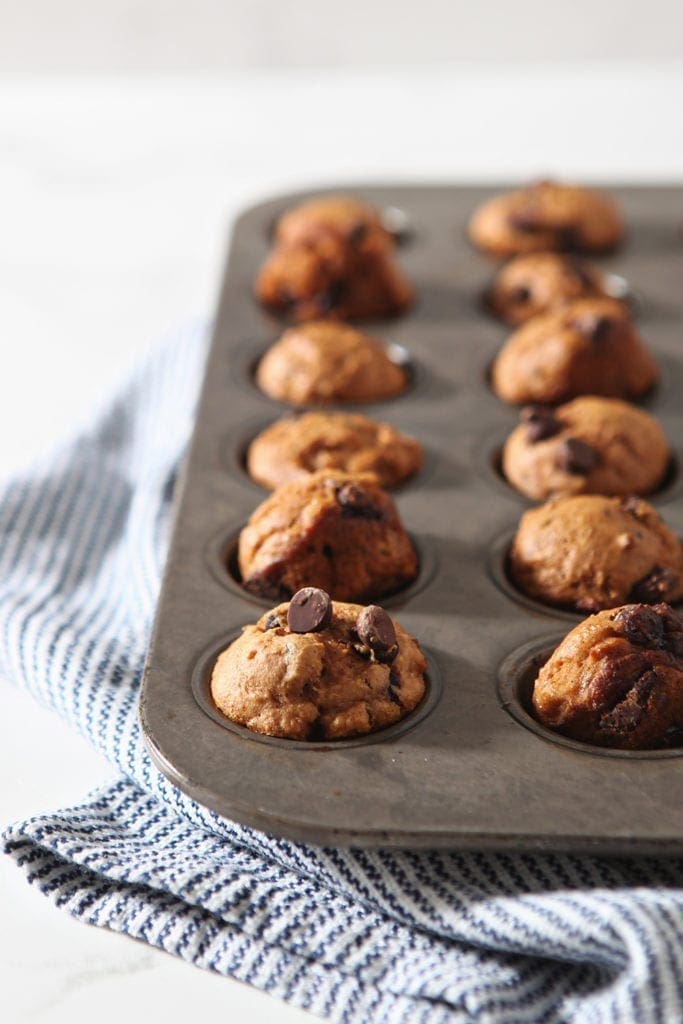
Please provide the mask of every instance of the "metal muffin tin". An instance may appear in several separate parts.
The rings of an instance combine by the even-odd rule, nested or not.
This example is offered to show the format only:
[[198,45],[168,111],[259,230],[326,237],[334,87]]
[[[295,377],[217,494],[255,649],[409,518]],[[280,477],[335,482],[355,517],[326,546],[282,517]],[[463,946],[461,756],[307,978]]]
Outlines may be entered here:
[[[335,189],[405,213],[409,229],[397,255],[418,294],[416,306],[404,317],[368,326],[382,341],[403,347],[411,363],[411,385],[404,395],[384,402],[352,406],[418,437],[425,449],[425,469],[394,494],[401,514],[421,556],[418,584],[382,602],[423,647],[429,662],[429,687],[424,702],[399,725],[367,737],[321,744],[268,739],[226,721],[213,707],[207,686],[213,659],[266,605],[243,591],[224,567],[237,531],[267,493],[249,479],[242,466],[245,447],[257,431],[289,410],[258,391],[252,376],[258,358],[285,326],[265,313],[252,297],[252,280],[267,251],[274,218],[308,194],[287,195],[247,211],[235,226],[194,435],[184,469],[170,551],[143,683],[140,710],[144,736],[156,765],[183,791],[226,818],[285,837],[317,844],[662,853],[683,852],[683,750],[634,753],[602,750],[568,740],[541,727],[528,712],[534,672],[579,617],[518,596],[504,574],[507,543],[528,503],[501,479],[496,466],[500,445],[517,421],[517,411],[499,401],[488,388],[488,367],[510,330],[486,313],[481,298],[495,266],[470,246],[463,231],[472,208],[499,189],[476,187],[377,187]],[[639,327],[661,366],[661,382],[642,404],[658,417],[675,450],[683,422],[683,242],[678,228],[683,217],[683,187],[617,187],[610,190],[621,205],[629,233],[623,248],[599,265],[626,278],[638,296]],[[663,490],[651,499],[670,526],[683,533],[683,502],[679,457]]]

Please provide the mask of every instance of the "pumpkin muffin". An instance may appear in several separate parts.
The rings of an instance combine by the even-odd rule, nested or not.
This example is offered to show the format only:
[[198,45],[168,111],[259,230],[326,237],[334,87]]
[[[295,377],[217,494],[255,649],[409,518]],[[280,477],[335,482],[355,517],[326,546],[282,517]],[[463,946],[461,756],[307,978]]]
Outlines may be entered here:
[[518,325],[537,315],[557,308],[577,299],[589,297],[609,297],[604,278],[598,269],[581,262],[574,257],[551,252],[544,252],[515,256],[498,271],[485,296],[487,307],[498,317],[511,325]]

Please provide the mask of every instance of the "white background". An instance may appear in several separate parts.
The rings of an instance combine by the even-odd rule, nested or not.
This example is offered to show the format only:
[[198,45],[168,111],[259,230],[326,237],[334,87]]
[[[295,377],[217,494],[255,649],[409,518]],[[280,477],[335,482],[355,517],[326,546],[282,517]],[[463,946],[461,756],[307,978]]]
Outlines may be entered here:
[[[419,5],[347,2],[332,21],[325,3],[194,1],[94,3],[79,0],[0,2],[0,476],[17,468],[91,410],[132,367],[146,348],[174,326],[211,310],[230,219],[242,205],[283,189],[347,180],[498,180],[552,174],[595,179],[682,180],[680,112],[683,108],[682,7],[674,3],[493,3],[462,4],[425,0]],[[19,872],[4,859],[0,863],[3,914],[0,932],[0,1012],[8,1024],[41,1022],[141,1020],[145,1011],[172,1024],[200,1014],[288,1023],[310,1019],[236,983],[208,975],[137,943],[74,923],[26,885]],[[0,824],[69,803],[108,777],[111,771],[80,739],[21,693],[0,682]]]

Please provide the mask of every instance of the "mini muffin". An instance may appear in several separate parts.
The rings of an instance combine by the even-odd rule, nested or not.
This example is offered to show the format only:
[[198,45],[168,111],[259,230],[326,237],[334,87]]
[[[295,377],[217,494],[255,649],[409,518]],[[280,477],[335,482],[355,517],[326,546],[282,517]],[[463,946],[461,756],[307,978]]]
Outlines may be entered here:
[[534,685],[533,704],[538,719],[548,727],[577,740],[605,747],[625,749],[652,749],[679,746],[683,740],[683,619],[667,605],[628,604],[620,608],[602,611],[578,624],[565,638],[540,671]]
[[336,600],[366,601],[391,593],[411,583],[417,575],[417,558],[393,502],[371,475],[355,475],[334,471],[322,471],[282,485],[257,508],[240,534],[238,545],[238,564],[244,588],[259,597],[285,600],[302,587],[312,586],[324,589]]
[[398,721],[415,708],[424,695],[426,663],[418,643],[380,607],[333,602],[324,591],[309,587],[297,592],[289,603],[284,603],[263,615],[255,625],[245,625],[241,636],[219,655],[211,676],[211,693],[216,706],[228,718],[258,733],[298,740],[332,740],[372,733]]
[[343,197],[326,197],[305,203],[280,217],[275,231],[274,248],[260,271],[255,284],[256,295],[265,306],[298,322],[317,318],[344,319],[386,317],[403,312],[412,302],[412,291],[395,262],[393,237],[382,226],[378,213],[371,207],[355,199]]
[[513,325],[521,324],[534,316],[557,308],[575,300],[588,297],[604,297],[608,294],[603,276],[597,268],[582,263],[574,257],[548,252],[516,256],[499,270],[486,294],[486,303],[490,310],[501,319]]
[[649,494],[660,485],[666,472],[670,456],[668,442],[658,422],[645,411],[616,399],[584,396],[551,410],[546,407],[530,407],[520,410],[521,423],[508,437],[502,452],[502,469],[507,480],[520,492],[535,500],[544,500],[549,497],[585,493],[612,495]]
[[613,250],[621,240],[623,232],[619,211],[613,201],[605,194],[579,186],[550,181],[541,181],[523,188],[493,197],[476,209],[469,222],[468,231],[471,242],[484,252],[495,257],[505,258],[519,254],[543,251],[570,251],[597,253]]
[[574,608],[583,611],[596,611],[630,602],[653,603],[676,601],[683,596],[683,547],[678,537],[668,529],[651,506],[639,498],[613,498],[597,495],[581,495],[553,500],[522,515],[509,555],[509,572],[519,589],[532,597],[549,604]]
[[253,440],[247,452],[247,469],[253,479],[266,488],[273,489],[288,481],[298,479],[320,470],[340,470],[354,474],[369,473],[374,475],[382,487],[395,487],[420,469],[422,453],[418,442],[402,434],[388,424],[375,422],[359,414],[332,412],[308,412],[298,416],[293,415],[275,422]]
[[391,360],[383,347],[368,336],[348,326],[317,321],[289,329],[265,354],[258,364],[256,379],[258,385],[270,398],[296,405],[348,402],[363,403],[391,398],[403,392],[408,385],[406,370]]
[[637,334],[623,305],[612,298],[580,299],[564,307],[533,317],[512,334],[493,363],[491,379],[493,390],[503,401],[513,404],[533,402],[553,404],[583,394],[605,395],[609,397],[632,398],[642,395],[652,387],[658,376],[656,364]]

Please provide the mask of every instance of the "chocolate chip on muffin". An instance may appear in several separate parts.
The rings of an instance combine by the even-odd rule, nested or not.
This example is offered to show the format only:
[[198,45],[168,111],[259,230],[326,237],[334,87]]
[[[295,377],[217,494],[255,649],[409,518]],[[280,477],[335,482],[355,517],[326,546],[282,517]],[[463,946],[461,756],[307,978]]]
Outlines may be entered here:
[[552,251],[604,252],[614,249],[621,240],[623,232],[620,215],[613,201],[606,194],[578,186],[550,181],[539,181],[529,186],[493,197],[477,208],[470,219],[468,230],[470,239],[475,246],[491,256],[504,258],[519,254]]
[[256,295],[265,306],[296,321],[325,318],[342,320],[391,316],[404,311],[412,302],[412,291],[396,264],[394,239],[384,227],[376,210],[356,199],[344,197],[324,197],[303,204],[283,215],[276,225],[273,250],[260,271],[255,284]]
[[588,394],[625,398],[633,398],[645,394],[654,384],[658,376],[657,366],[632,325],[625,307],[614,299],[581,299],[559,309],[533,317],[511,335],[493,363],[491,378],[493,390],[504,401],[513,404],[535,403],[554,404],[579,395]]
[[417,558],[392,501],[372,476],[354,476],[338,472],[322,471],[281,486],[255,510],[240,535],[238,545],[238,564],[245,589],[258,596],[269,599],[284,599],[306,586],[322,588],[336,600],[365,601],[391,593],[411,583],[417,575]]
[[581,264],[576,258],[551,252],[515,256],[499,270],[486,293],[486,305],[496,316],[510,324],[519,325],[534,316],[557,308],[577,299],[589,297],[607,297],[608,293],[602,274],[595,268]]
[[509,572],[517,587],[526,594],[550,605],[589,611],[611,608],[632,601],[645,603],[674,602],[683,597],[683,548],[680,540],[662,521],[652,506],[642,500],[594,495],[581,495],[553,500],[522,515],[509,555]]
[[549,497],[583,493],[597,493],[611,495],[647,494],[656,489],[666,473],[670,452],[666,437],[655,419],[643,410],[616,399],[584,396],[551,410],[546,408],[523,409],[520,414],[521,423],[510,435],[503,448],[502,467],[504,475],[515,488],[533,500],[543,500]]
[[420,703],[425,691],[426,662],[417,642],[381,608],[331,601],[325,592],[308,590],[265,614],[256,624],[245,626],[241,636],[219,655],[211,674],[211,694],[217,708],[228,718],[258,733],[297,740],[335,740],[372,733],[400,721]]
[[269,397],[294,405],[323,405],[339,402],[363,403],[387,399],[401,394],[409,384],[406,370],[390,358],[383,346],[363,333],[345,325],[322,322],[311,322],[288,330],[265,354],[258,364],[256,375],[257,384]]
[[603,611],[583,621],[569,633],[539,672],[534,687],[532,701],[536,715],[544,725],[574,739],[601,746],[622,749],[655,749],[681,745],[683,741],[683,619],[665,603],[653,605],[634,604]]
[[382,487],[389,488],[397,486],[416,473],[421,465],[421,447],[417,441],[401,433],[388,424],[376,422],[360,414],[311,411],[298,416],[290,416],[277,421],[257,436],[250,444],[247,455],[247,468],[250,475],[257,483],[272,489],[287,481],[301,478],[322,469],[374,474]]

